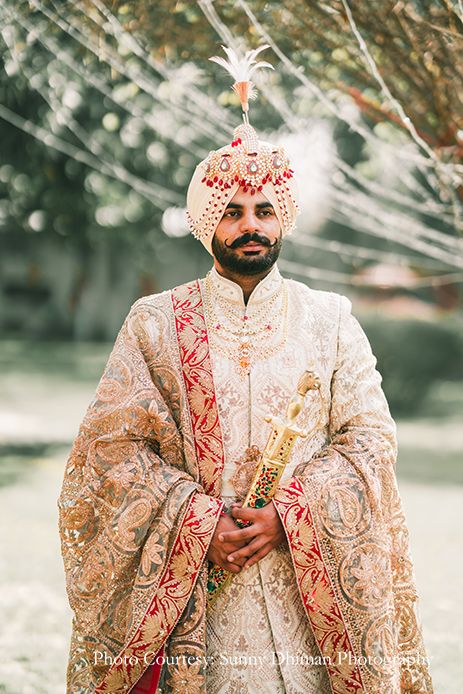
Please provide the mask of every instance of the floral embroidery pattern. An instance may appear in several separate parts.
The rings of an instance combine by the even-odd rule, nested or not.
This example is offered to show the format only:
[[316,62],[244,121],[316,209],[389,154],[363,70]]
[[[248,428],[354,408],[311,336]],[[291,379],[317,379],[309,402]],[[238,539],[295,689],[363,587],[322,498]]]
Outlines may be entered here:
[[179,659],[179,663],[177,667],[173,672],[168,682],[174,691],[180,691],[184,694],[202,694],[205,682],[205,677],[200,672],[200,662],[194,662],[190,664]]

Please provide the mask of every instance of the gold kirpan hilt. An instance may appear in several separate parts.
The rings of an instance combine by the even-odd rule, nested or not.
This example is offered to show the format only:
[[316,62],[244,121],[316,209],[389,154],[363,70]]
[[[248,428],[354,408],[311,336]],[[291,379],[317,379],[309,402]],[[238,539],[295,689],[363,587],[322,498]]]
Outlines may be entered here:
[[285,467],[289,460],[291,452],[298,437],[304,438],[313,434],[319,426],[323,407],[320,408],[318,420],[310,432],[304,431],[297,426],[295,422],[304,405],[304,401],[308,391],[318,391],[321,399],[321,383],[317,375],[311,371],[305,371],[299,380],[296,392],[289,401],[285,418],[267,416],[264,420],[272,424],[272,429],[248,493],[244,501],[243,506],[258,508],[262,507],[270,501],[274,494]]

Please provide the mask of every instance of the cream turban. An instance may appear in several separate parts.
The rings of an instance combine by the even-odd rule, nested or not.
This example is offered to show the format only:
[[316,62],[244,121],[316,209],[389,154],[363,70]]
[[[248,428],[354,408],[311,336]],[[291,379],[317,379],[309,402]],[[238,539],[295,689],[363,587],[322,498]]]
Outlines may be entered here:
[[252,126],[244,123],[235,129],[232,143],[210,153],[196,168],[187,192],[187,214],[189,226],[194,236],[200,240],[208,251],[212,254],[211,246],[214,234],[228,204],[241,186],[244,191],[260,191],[271,203],[279,220],[283,236],[294,230],[297,211],[297,191],[289,161],[284,149],[259,140]]

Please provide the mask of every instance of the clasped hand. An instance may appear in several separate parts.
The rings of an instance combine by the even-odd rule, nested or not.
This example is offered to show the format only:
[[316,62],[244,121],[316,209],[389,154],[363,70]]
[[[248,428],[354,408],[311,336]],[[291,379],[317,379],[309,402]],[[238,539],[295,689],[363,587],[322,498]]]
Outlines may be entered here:
[[[242,508],[240,502],[231,505],[231,517],[227,515],[221,515],[212,538],[207,556],[210,561],[235,574],[246,568],[252,566],[285,540],[285,533],[279,516],[272,502],[260,509],[248,508]],[[251,522],[253,524],[242,529],[238,529],[232,518]]]

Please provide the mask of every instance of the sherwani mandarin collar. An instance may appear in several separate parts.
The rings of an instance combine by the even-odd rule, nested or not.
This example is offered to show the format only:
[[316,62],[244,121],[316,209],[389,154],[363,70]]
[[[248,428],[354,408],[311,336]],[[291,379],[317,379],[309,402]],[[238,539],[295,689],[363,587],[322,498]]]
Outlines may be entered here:
[[[250,296],[246,305],[248,307],[261,304],[273,296],[275,292],[281,290],[283,285],[283,279],[276,264],[275,264],[269,273],[255,287]],[[213,267],[209,274],[214,291],[220,296],[234,303],[239,303],[245,306],[243,292],[240,286],[236,283],[223,276]]]

